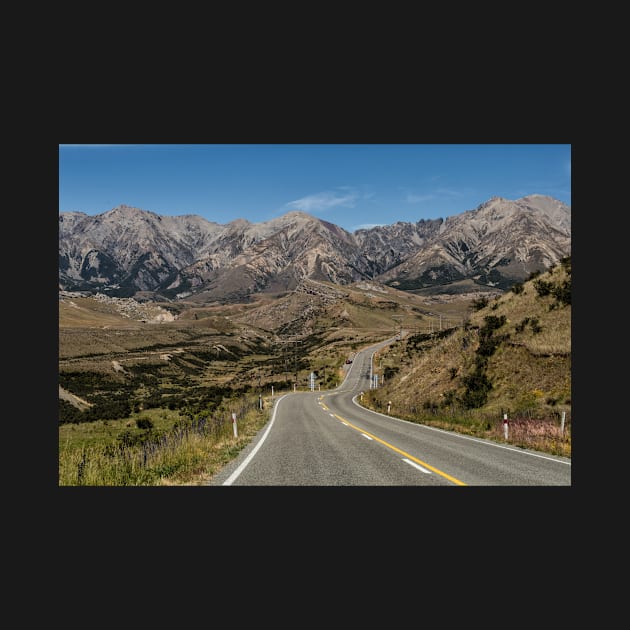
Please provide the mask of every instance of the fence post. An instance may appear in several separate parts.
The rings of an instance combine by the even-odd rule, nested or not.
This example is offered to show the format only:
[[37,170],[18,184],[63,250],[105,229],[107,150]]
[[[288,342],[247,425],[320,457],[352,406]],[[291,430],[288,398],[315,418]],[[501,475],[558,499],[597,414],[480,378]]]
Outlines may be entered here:
[[508,440],[508,422],[507,413],[504,413],[503,425],[504,435],[505,440]]

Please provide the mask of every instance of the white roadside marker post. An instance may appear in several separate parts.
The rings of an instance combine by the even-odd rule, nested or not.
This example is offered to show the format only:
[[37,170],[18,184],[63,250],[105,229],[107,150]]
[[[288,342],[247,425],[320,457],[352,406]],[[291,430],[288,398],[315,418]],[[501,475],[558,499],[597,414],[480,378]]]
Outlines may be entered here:
[[232,413],[232,417],[233,431],[234,437],[238,437],[237,423],[236,420],[237,417],[235,412]]
[[508,440],[508,422],[507,413],[504,413],[503,425],[504,435],[505,440]]

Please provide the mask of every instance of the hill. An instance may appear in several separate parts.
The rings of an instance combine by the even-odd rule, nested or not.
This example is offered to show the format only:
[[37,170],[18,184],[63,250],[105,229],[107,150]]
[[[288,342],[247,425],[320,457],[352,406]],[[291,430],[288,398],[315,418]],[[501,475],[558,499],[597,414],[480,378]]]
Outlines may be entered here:
[[[515,440],[518,432],[538,432],[541,438],[535,447],[570,455],[571,377],[571,258],[567,257],[544,273],[534,273],[528,281],[515,284],[511,290],[491,299],[483,297],[474,302],[472,311],[463,326],[444,328],[428,333],[411,334],[382,351],[375,357],[374,370],[384,378],[384,385],[365,393],[362,404],[384,413],[391,401],[391,414],[405,419],[495,439],[502,439],[502,422],[506,413]],[[562,437],[557,432],[564,416],[566,422]]]
[[342,289],[334,283],[304,279],[293,291],[257,294],[248,302],[231,304],[206,304],[184,299],[173,302],[141,302],[133,298],[116,298],[99,293],[91,296],[62,291],[59,295],[59,356],[60,422],[84,422],[127,415],[131,410],[152,407],[175,409],[203,406],[221,390],[223,396],[242,391],[265,391],[307,387],[310,372],[316,371],[322,388],[335,387],[343,377],[342,367],[347,357],[359,347],[394,334],[404,320],[410,326],[430,327],[449,311],[454,319],[462,319],[450,303],[438,303],[373,282],[347,286]]

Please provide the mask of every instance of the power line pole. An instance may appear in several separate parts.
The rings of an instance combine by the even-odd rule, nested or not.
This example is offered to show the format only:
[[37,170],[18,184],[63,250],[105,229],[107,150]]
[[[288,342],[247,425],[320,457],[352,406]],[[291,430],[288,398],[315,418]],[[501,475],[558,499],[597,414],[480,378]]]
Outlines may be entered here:
[[[294,343],[294,360],[295,380],[296,385],[298,378],[297,361],[297,344],[301,344],[302,342],[301,340],[294,339],[290,340],[282,340],[277,343],[286,344]],[[286,349],[285,345],[285,381],[287,377],[287,368]]]

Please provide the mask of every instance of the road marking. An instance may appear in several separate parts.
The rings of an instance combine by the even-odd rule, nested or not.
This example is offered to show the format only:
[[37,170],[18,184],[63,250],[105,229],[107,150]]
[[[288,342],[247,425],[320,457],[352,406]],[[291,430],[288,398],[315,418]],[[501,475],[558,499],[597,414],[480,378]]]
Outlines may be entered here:
[[403,461],[407,463],[416,468],[422,472],[427,474],[431,474],[430,471],[417,464],[406,458],[403,458],[402,462]]
[[276,401],[274,411],[270,422],[266,430],[257,444],[241,464],[228,478],[222,485],[227,486],[232,485],[233,481],[237,478],[249,463],[268,435],[274,423],[279,404],[288,394],[285,394]]
[[374,439],[368,435],[364,433],[361,433],[362,436],[369,440],[370,440]]
[[352,398],[352,402],[358,407],[363,410],[389,419],[394,420],[432,431],[444,433],[452,437],[467,440],[494,447],[548,460],[571,466],[571,461],[564,461],[548,456],[513,447],[503,445],[492,441],[461,434],[453,431],[449,431],[423,424],[414,422],[393,416],[380,413],[362,405],[356,400],[359,395],[359,393]]
[[466,486],[469,485],[455,478],[440,470],[394,446],[372,434],[366,433],[361,429],[338,415],[334,414],[336,418],[342,422],[347,423],[348,425],[367,437],[369,435],[374,440],[393,450],[416,463],[432,471],[459,486]]

